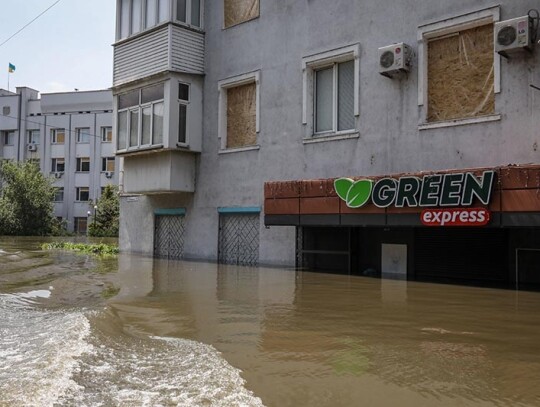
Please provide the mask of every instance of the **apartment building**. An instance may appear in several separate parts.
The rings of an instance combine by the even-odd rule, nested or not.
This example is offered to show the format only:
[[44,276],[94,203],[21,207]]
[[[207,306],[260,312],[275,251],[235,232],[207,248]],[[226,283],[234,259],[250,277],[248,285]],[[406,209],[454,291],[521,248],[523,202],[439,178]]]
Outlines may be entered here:
[[425,2],[420,5],[407,2],[256,0],[118,0],[113,86],[117,155],[124,158],[123,196],[121,200],[120,243],[122,250],[175,258],[197,258],[237,264],[272,264],[354,274],[387,275],[401,278],[461,281],[508,286],[540,283],[534,265],[540,263],[540,92],[539,21],[536,0]]
[[0,159],[21,161],[34,160],[38,162],[42,172],[53,179],[57,190],[54,205],[55,217],[66,221],[68,231],[82,234],[86,233],[87,225],[94,213],[91,202],[97,199],[106,185],[118,183],[117,159],[113,142],[112,93],[108,90],[40,94],[37,90],[19,86],[14,93],[0,89]]

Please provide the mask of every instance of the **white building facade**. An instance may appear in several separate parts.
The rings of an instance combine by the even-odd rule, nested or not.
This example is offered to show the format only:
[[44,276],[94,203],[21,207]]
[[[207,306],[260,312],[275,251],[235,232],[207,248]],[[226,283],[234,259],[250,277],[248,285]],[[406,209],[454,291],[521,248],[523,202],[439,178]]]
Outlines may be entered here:
[[[338,178],[378,177],[407,173],[419,180],[422,174],[462,170],[462,178],[487,167],[499,174],[507,164],[539,163],[540,93],[539,21],[536,0],[424,2],[419,9],[408,2],[257,0],[118,0],[113,86],[117,155],[125,158],[123,196],[121,200],[120,243],[122,250],[160,256],[206,259],[238,264],[266,264],[326,268],[336,264],[341,271],[374,269],[377,274],[385,267],[380,254],[395,251],[404,261],[404,272],[412,276],[430,250],[421,251],[430,241],[444,247],[444,234],[436,235],[422,225],[416,208],[346,209],[331,184]],[[487,229],[467,229],[471,241],[488,241],[481,233],[489,235],[498,246],[495,252],[507,253],[492,263],[504,264],[500,280],[515,281],[516,246],[540,247],[538,230],[525,237],[512,228],[540,227],[540,205],[531,194],[529,206],[513,206],[515,191],[526,186],[499,185],[505,177],[497,175],[493,195],[499,206],[492,208],[494,215]],[[476,252],[489,253],[487,245]],[[456,241],[465,241],[456,230]]]
[[91,202],[99,198],[102,190],[108,184],[118,184],[118,169],[113,140],[112,97],[111,91],[107,90],[40,94],[37,90],[19,86],[14,93],[0,89],[0,159],[17,161],[34,160],[38,163],[43,174],[52,178],[57,189],[54,205],[55,216],[66,222],[68,231],[82,234],[86,233],[88,222],[91,222],[94,211]]

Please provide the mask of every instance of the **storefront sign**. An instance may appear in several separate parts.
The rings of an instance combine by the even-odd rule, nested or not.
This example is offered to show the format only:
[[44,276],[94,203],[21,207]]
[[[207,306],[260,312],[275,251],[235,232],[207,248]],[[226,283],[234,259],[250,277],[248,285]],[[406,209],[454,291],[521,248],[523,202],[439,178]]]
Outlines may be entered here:
[[421,221],[423,225],[432,227],[443,226],[483,226],[488,224],[490,220],[490,212],[483,208],[460,208],[458,209],[432,209],[424,210],[421,214]]
[[475,198],[481,203],[487,205],[490,201],[495,175],[495,171],[485,171],[480,178],[471,173],[432,174],[421,177],[408,176],[397,178],[383,178],[374,183],[372,179],[364,179],[356,181],[348,178],[341,178],[334,181],[335,190],[340,198],[345,201],[349,208],[359,208],[371,201],[376,206],[380,208],[386,208],[392,205],[396,207],[459,207],[472,205]]

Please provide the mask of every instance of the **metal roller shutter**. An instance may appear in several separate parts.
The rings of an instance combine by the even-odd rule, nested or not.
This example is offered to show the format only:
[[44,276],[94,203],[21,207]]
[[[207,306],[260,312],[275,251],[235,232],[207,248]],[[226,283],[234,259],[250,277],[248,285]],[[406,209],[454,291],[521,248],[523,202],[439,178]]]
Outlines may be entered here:
[[415,230],[414,258],[416,278],[427,280],[444,280],[490,282],[508,282],[508,251],[506,231],[499,229],[426,229]]

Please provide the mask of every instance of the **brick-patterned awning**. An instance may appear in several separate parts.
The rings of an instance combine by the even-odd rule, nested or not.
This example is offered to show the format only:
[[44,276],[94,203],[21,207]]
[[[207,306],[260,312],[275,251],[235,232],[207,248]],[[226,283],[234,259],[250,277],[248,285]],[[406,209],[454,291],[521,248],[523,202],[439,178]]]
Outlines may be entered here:
[[[264,190],[264,212],[266,225],[319,225],[352,226],[421,226],[419,214],[423,208],[397,207],[379,208],[371,203],[356,209],[349,208],[344,201],[339,198],[334,189],[334,178],[328,179],[266,182]],[[470,172],[479,175],[486,171],[496,171],[496,177],[492,195],[489,205],[478,204],[473,206],[488,208],[493,214],[490,227],[525,227],[540,226],[540,165],[510,165],[493,168],[453,169],[451,170],[363,177],[350,177],[354,179],[371,179],[375,181],[386,177],[397,178],[408,176],[423,177],[427,175]]]

